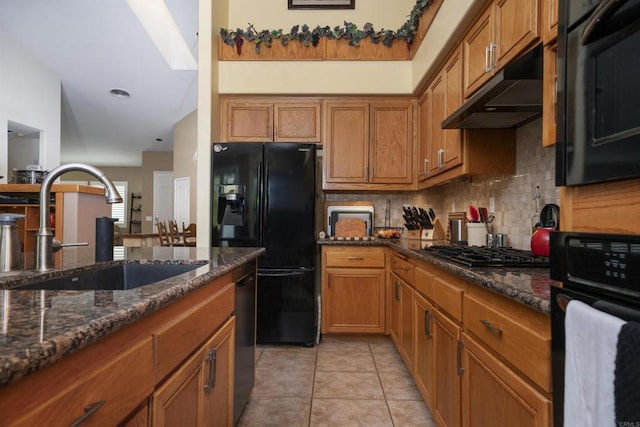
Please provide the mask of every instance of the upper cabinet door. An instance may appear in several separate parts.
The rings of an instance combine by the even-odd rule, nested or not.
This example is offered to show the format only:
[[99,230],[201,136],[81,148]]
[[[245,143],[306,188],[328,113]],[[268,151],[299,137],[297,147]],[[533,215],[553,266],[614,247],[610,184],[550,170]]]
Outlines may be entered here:
[[553,41],[557,38],[558,24],[558,0],[544,0],[541,5],[542,11],[542,37],[545,45]]
[[320,102],[315,103],[275,103],[274,108],[275,119],[274,142],[321,142],[320,133],[321,126],[320,117]]
[[495,21],[496,28],[495,33],[497,49],[495,56],[495,61],[496,71],[500,69],[510,61],[516,57],[535,41],[539,36],[539,13],[538,0],[495,0]]
[[539,5],[538,0],[495,0],[482,14],[468,32],[463,41],[464,57],[464,96],[469,97],[478,89],[492,76],[503,68],[507,63],[521,54],[538,39],[540,33],[539,26]]
[[324,107],[325,120],[324,169],[324,184],[331,183],[368,183],[369,133],[369,104],[365,102],[355,103],[348,103],[347,102],[325,102]]
[[223,131],[222,140],[226,142],[266,142],[273,141],[273,113],[274,115],[273,103],[265,102],[245,102],[239,101],[225,100],[222,102],[223,126]]
[[419,117],[418,154],[416,167],[417,171],[417,178],[419,182],[426,180],[429,176],[430,142],[431,118],[430,91],[428,87],[421,96],[419,100]]
[[483,84],[489,78],[491,74],[490,60],[492,45],[494,39],[493,8],[489,7],[477,20],[467,34],[463,41],[464,63],[464,91],[465,97],[469,96]]
[[[443,119],[447,117],[462,105],[463,98],[462,81],[463,68],[462,57],[462,50],[460,46],[454,52],[446,63],[444,68],[445,88],[445,113]],[[449,169],[462,163],[462,131],[458,129],[448,129],[443,131],[444,137],[444,168]],[[437,126],[442,126],[440,121]]]
[[371,137],[370,170],[370,183],[391,183],[410,184],[412,180],[413,169],[412,165],[413,159],[412,153],[413,147],[413,106],[411,102],[399,104],[371,104],[371,123],[370,127]]

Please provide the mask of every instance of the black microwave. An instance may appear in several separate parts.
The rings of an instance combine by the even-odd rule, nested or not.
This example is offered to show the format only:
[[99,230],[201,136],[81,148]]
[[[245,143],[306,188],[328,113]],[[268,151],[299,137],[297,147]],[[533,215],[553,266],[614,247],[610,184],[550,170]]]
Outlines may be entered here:
[[556,185],[578,185],[640,177],[640,56],[637,52],[640,45],[640,0],[561,0],[559,5],[558,50],[556,176]]

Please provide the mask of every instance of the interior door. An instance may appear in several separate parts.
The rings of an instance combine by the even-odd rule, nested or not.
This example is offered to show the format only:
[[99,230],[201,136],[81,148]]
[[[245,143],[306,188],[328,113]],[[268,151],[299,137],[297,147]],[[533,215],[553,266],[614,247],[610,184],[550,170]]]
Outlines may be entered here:
[[174,217],[179,225],[183,223],[186,225],[190,224],[190,177],[184,177],[182,178],[178,178],[174,180]]
[[153,211],[154,221],[172,220],[174,215],[173,208],[173,171],[154,171],[153,188]]

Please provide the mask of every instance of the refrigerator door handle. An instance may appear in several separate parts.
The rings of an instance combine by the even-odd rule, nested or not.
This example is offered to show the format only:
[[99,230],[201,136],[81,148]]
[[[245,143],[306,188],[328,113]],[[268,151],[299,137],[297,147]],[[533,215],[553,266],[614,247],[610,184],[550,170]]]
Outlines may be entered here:
[[268,231],[267,230],[268,226],[267,222],[267,218],[269,210],[269,162],[265,161],[264,182],[263,194],[264,194],[263,202],[264,204],[262,212],[262,220],[261,222],[263,230],[261,234],[262,242],[262,246],[266,246],[267,236]]
[[[256,193],[256,198],[255,202],[257,206],[257,210],[258,218],[259,219],[263,218],[262,213],[264,211],[263,202],[261,196],[263,192],[265,187],[263,181],[262,170],[263,164],[260,160],[257,165],[258,189]],[[263,227],[263,221],[258,219],[257,223],[257,234],[258,242],[260,246],[264,246]]]

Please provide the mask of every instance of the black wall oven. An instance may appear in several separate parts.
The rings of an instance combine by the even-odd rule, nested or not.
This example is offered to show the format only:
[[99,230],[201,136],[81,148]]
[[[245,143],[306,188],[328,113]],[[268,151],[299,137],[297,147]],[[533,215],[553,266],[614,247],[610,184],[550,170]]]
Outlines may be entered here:
[[626,321],[640,321],[640,236],[624,235],[613,235],[565,232],[552,232],[550,243],[551,256],[550,260],[551,278],[563,282],[563,288],[551,287],[552,363],[554,427],[564,426],[565,331],[565,318],[566,306],[573,300],[580,301],[598,310],[612,315]]
[[562,0],[560,4],[558,46],[558,109],[556,181],[558,185],[577,185],[622,179],[640,176],[640,70],[640,56],[637,52],[640,41],[640,0]]

